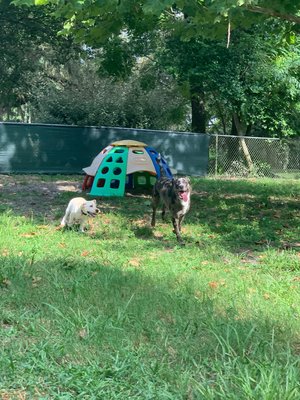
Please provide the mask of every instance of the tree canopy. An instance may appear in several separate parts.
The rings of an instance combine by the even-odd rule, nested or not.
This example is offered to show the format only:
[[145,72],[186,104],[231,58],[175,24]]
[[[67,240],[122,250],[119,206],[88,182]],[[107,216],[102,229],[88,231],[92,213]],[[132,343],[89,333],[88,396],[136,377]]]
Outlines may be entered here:
[[268,135],[287,135],[295,132],[295,123],[298,119],[300,96],[300,78],[298,68],[300,56],[297,38],[300,22],[300,0],[177,0],[96,0],[13,0],[16,6],[38,6],[24,9],[46,9],[51,18],[55,16],[59,22],[57,27],[60,35],[73,38],[90,51],[90,55],[99,67],[97,72],[103,76],[111,75],[120,80],[128,79],[133,72],[138,74],[138,83],[144,92],[144,98],[160,81],[151,78],[161,72],[173,77],[191,106],[191,130],[204,133],[211,124],[227,133],[250,134],[259,132]]
[[182,37],[186,39],[204,34],[209,37],[224,33],[236,27],[246,27],[259,17],[264,19],[276,18],[296,24],[300,24],[300,18],[299,14],[300,0],[179,0],[175,2],[171,0],[104,0],[100,1],[92,0],[74,0],[70,1],[58,0],[14,0],[13,3],[19,5],[41,5],[52,4],[55,8],[55,15],[64,17],[65,21],[63,32],[75,34],[78,40],[91,44],[97,44],[105,42],[108,38],[125,30],[138,34],[152,29],[159,23],[180,30]]
[[72,40],[56,35],[61,25],[61,21],[53,17],[49,9],[44,7],[21,8],[11,5],[9,0],[2,0],[0,3],[0,21],[1,25],[0,36],[1,47],[0,70],[0,111],[7,110],[12,107],[17,107],[27,102],[31,96],[32,88],[40,73],[51,73],[43,67],[51,60],[52,66],[66,62],[69,58],[75,54],[75,48],[73,47]]

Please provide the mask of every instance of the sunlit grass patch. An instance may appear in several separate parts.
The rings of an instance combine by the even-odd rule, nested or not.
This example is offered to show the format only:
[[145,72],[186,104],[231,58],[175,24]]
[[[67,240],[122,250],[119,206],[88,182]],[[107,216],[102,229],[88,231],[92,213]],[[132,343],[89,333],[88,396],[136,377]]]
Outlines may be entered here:
[[6,198],[0,212],[0,333],[2,354],[0,364],[0,396],[59,399],[125,399],[295,399],[299,399],[299,346],[300,290],[299,209],[300,186],[298,182],[193,179],[192,207],[183,225],[184,246],[178,245],[170,222],[157,221],[155,229],[150,228],[151,209],[149,196],[98,199],[102,213],[90,221],[89,230],[84,234],[71,230],[62,231],[57,229],[67,203],[78,192],[69,192],[52,198],[50,208],[36,210],[30,203],[23,214],[14,205],[14,196]]

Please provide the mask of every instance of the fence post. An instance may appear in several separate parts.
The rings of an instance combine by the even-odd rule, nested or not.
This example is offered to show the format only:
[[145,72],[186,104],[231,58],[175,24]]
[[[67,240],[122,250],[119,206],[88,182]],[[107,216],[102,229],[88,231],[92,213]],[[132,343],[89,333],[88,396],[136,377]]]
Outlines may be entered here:
[[215,176],[217,175],[218,167],[218,134],[216,134],[216,140],[215,153],[216,151],[215,160]]

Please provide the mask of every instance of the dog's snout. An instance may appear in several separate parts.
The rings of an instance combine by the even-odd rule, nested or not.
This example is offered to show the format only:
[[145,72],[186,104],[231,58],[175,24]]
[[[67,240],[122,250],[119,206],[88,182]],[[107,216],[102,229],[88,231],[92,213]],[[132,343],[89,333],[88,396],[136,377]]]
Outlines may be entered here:
[[95,211],[96,214],[100,213],[100,209],[98,208],[96,208]]
[[177,190],[181,192],[187,191],[187,186],[184,182],[180,182],[177,186]]

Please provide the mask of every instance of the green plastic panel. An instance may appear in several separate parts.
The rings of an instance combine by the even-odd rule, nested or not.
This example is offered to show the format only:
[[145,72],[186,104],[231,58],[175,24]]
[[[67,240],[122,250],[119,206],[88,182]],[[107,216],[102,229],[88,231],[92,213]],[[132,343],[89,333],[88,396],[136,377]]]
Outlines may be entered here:
[[134,188],[151,188],[155,182],[157,177],[152,175],[148,172],[142,171],[144,172],[135,172],[133,175],[133,179],[134,185],[133,183]]
[[124,196],[125,190],[126,176],[127,166],[128,152],[128,148],[124,147],[115,147],[109,152],[103,160],[99,167],[94,180],[92,188],[89,195],[94,196]]

